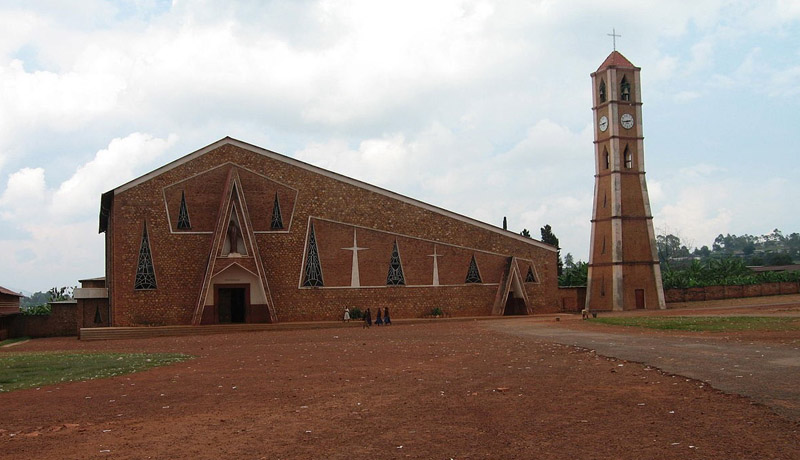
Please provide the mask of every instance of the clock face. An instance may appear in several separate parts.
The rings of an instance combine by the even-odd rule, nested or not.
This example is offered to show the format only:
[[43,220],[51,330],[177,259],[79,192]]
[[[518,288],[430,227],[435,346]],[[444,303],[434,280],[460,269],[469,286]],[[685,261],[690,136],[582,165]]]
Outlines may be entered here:
[[606,116],[602,116],[599,120],[598,126],[600,130],[600,131],[604,132],[607,130],[608,126],[608,119]]
[[632,115],[627,113],[626,113],[621,116],[620,121],[623,128],[628,129],[632,128],[634,124],[634,119]]

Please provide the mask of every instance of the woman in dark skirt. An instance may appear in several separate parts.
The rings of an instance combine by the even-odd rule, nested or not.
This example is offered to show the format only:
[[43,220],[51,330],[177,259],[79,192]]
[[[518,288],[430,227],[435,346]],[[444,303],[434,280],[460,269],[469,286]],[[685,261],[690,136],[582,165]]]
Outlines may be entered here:
[[391,321],[388,307],[386,307],[385,306],[384,311],[383,321],[385,325],[391,325]]
[[371,317],[371,313],[369,308],[367,308],[363,315],[364,324],[363,327],[370,327],[372,323]]
[[375,322],[376,326],[382,325],[383,323],[381,312],[381,308],[378,308]]

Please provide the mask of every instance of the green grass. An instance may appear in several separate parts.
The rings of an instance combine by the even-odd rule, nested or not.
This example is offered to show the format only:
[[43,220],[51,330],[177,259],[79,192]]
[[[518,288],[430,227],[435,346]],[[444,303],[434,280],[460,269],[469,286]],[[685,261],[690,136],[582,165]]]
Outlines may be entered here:
[[12,338],[1,341],[0,342],[0,347],[22,341],[29,340],[29,337],[19,337],[15,338]]
[[786,317],[767,317],[733,316],[728,317],[718,316],[667,316],[663,317],[612,317],[591,319],[590,321],[603,324],[640,327],[664,330],[697,331],[723,332],[738,331],[783,331],[800,330],[800,318]]
[[167,365],[192,359],[189,355],[173,353],[46,353],[26,353],[5,353],[0,356],[0,392],[4,392],[58,383],[111,377],[141,371],[155,367]]

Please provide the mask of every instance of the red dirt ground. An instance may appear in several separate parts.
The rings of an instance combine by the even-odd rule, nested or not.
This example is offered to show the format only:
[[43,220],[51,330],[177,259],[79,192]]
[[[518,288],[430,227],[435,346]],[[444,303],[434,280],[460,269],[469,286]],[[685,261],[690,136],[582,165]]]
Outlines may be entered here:
[[800,426],[743,397],[724,394],[696,381],[668,375],[642,365],[600,357],[586,350],[510,335],[495,326],[520,320],[495,320],[491,331],[483,322],[446,322],[383,327],[257,332],[224,335],[81,343],[73,338],[39,339],[5,350],[1,353],[42,350],[185,352],[198,357],[192,361],[110,379],[65,384],[0,394],[0,455],[3,459],[210,458],[279,458],[358,459],[413,458],[436,459],[519,458],[585,459],[800,458]]

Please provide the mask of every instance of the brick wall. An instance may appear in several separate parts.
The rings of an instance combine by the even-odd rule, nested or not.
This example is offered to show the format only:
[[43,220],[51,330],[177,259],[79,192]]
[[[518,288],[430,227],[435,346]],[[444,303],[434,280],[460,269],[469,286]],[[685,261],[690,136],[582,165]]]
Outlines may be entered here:
[[[204,276],[210,261],[226,264],[210,254],[219,209],[227,198],[222,193],[233,172],[238,175],[254,236],[278,321],[294,321],[338,318],[345,305],[360,307],[388,306],[396,318],[421,316],[437,306],[454,315],[489,315],[499,286],[500,268],[511,255],[533,266],[538,281],[524,286],[536,312],[558,311],[556,254],[533,240],[523,241],[515,233],[489,229],[395,196],[328,174],[324,174],[235,145],[224,144],[117,194],[114,198],[107,234],[109,271],[107,275],[113,325],[162,324],[190,324],[201,293]],[[315,224],[325,284],[323,288],[301,288],[310,222]],[[142,291],[133,290],[144,221],[147,225],[158,289]],[[393,241],[397,240],[408,286],[385,286]],[[358,232],[359,246],[371,248],[358,254],[362,287],[350,288],[352,252],[344,249],[352,246],[354,230]],[[184,190],[192,230],[179,232],[175,225],[180,199],[180,190]],[[464,280],[473,253],[485,282],[481,285],[465,285]],[[276,192],[279,198],[285,228],[275,231],[269,229]],[[432,256],[434,247],[445,255],[438,260],[442,286],[432,286]],[[528,266],[519,266],[524,277]]]
[[51,315],[25,315],[21,314],[5,317],[10,319],[8,330],[9,337],[40,337],[63,336],[73,336],[77,335],[77,306],[75,303],[51,304]]
[[692,288],[677,288],[665,290],[666,303],[714,300],[764,296],[800,293],[800,283],[796,282],[781,282],[779,283],[768,283],[749,285],[721,286],[712,286]]
[[562,312],[579,312],[584,309],[586,296],[586,286],[576,286],[572,287],[558,287],[559,304]]

